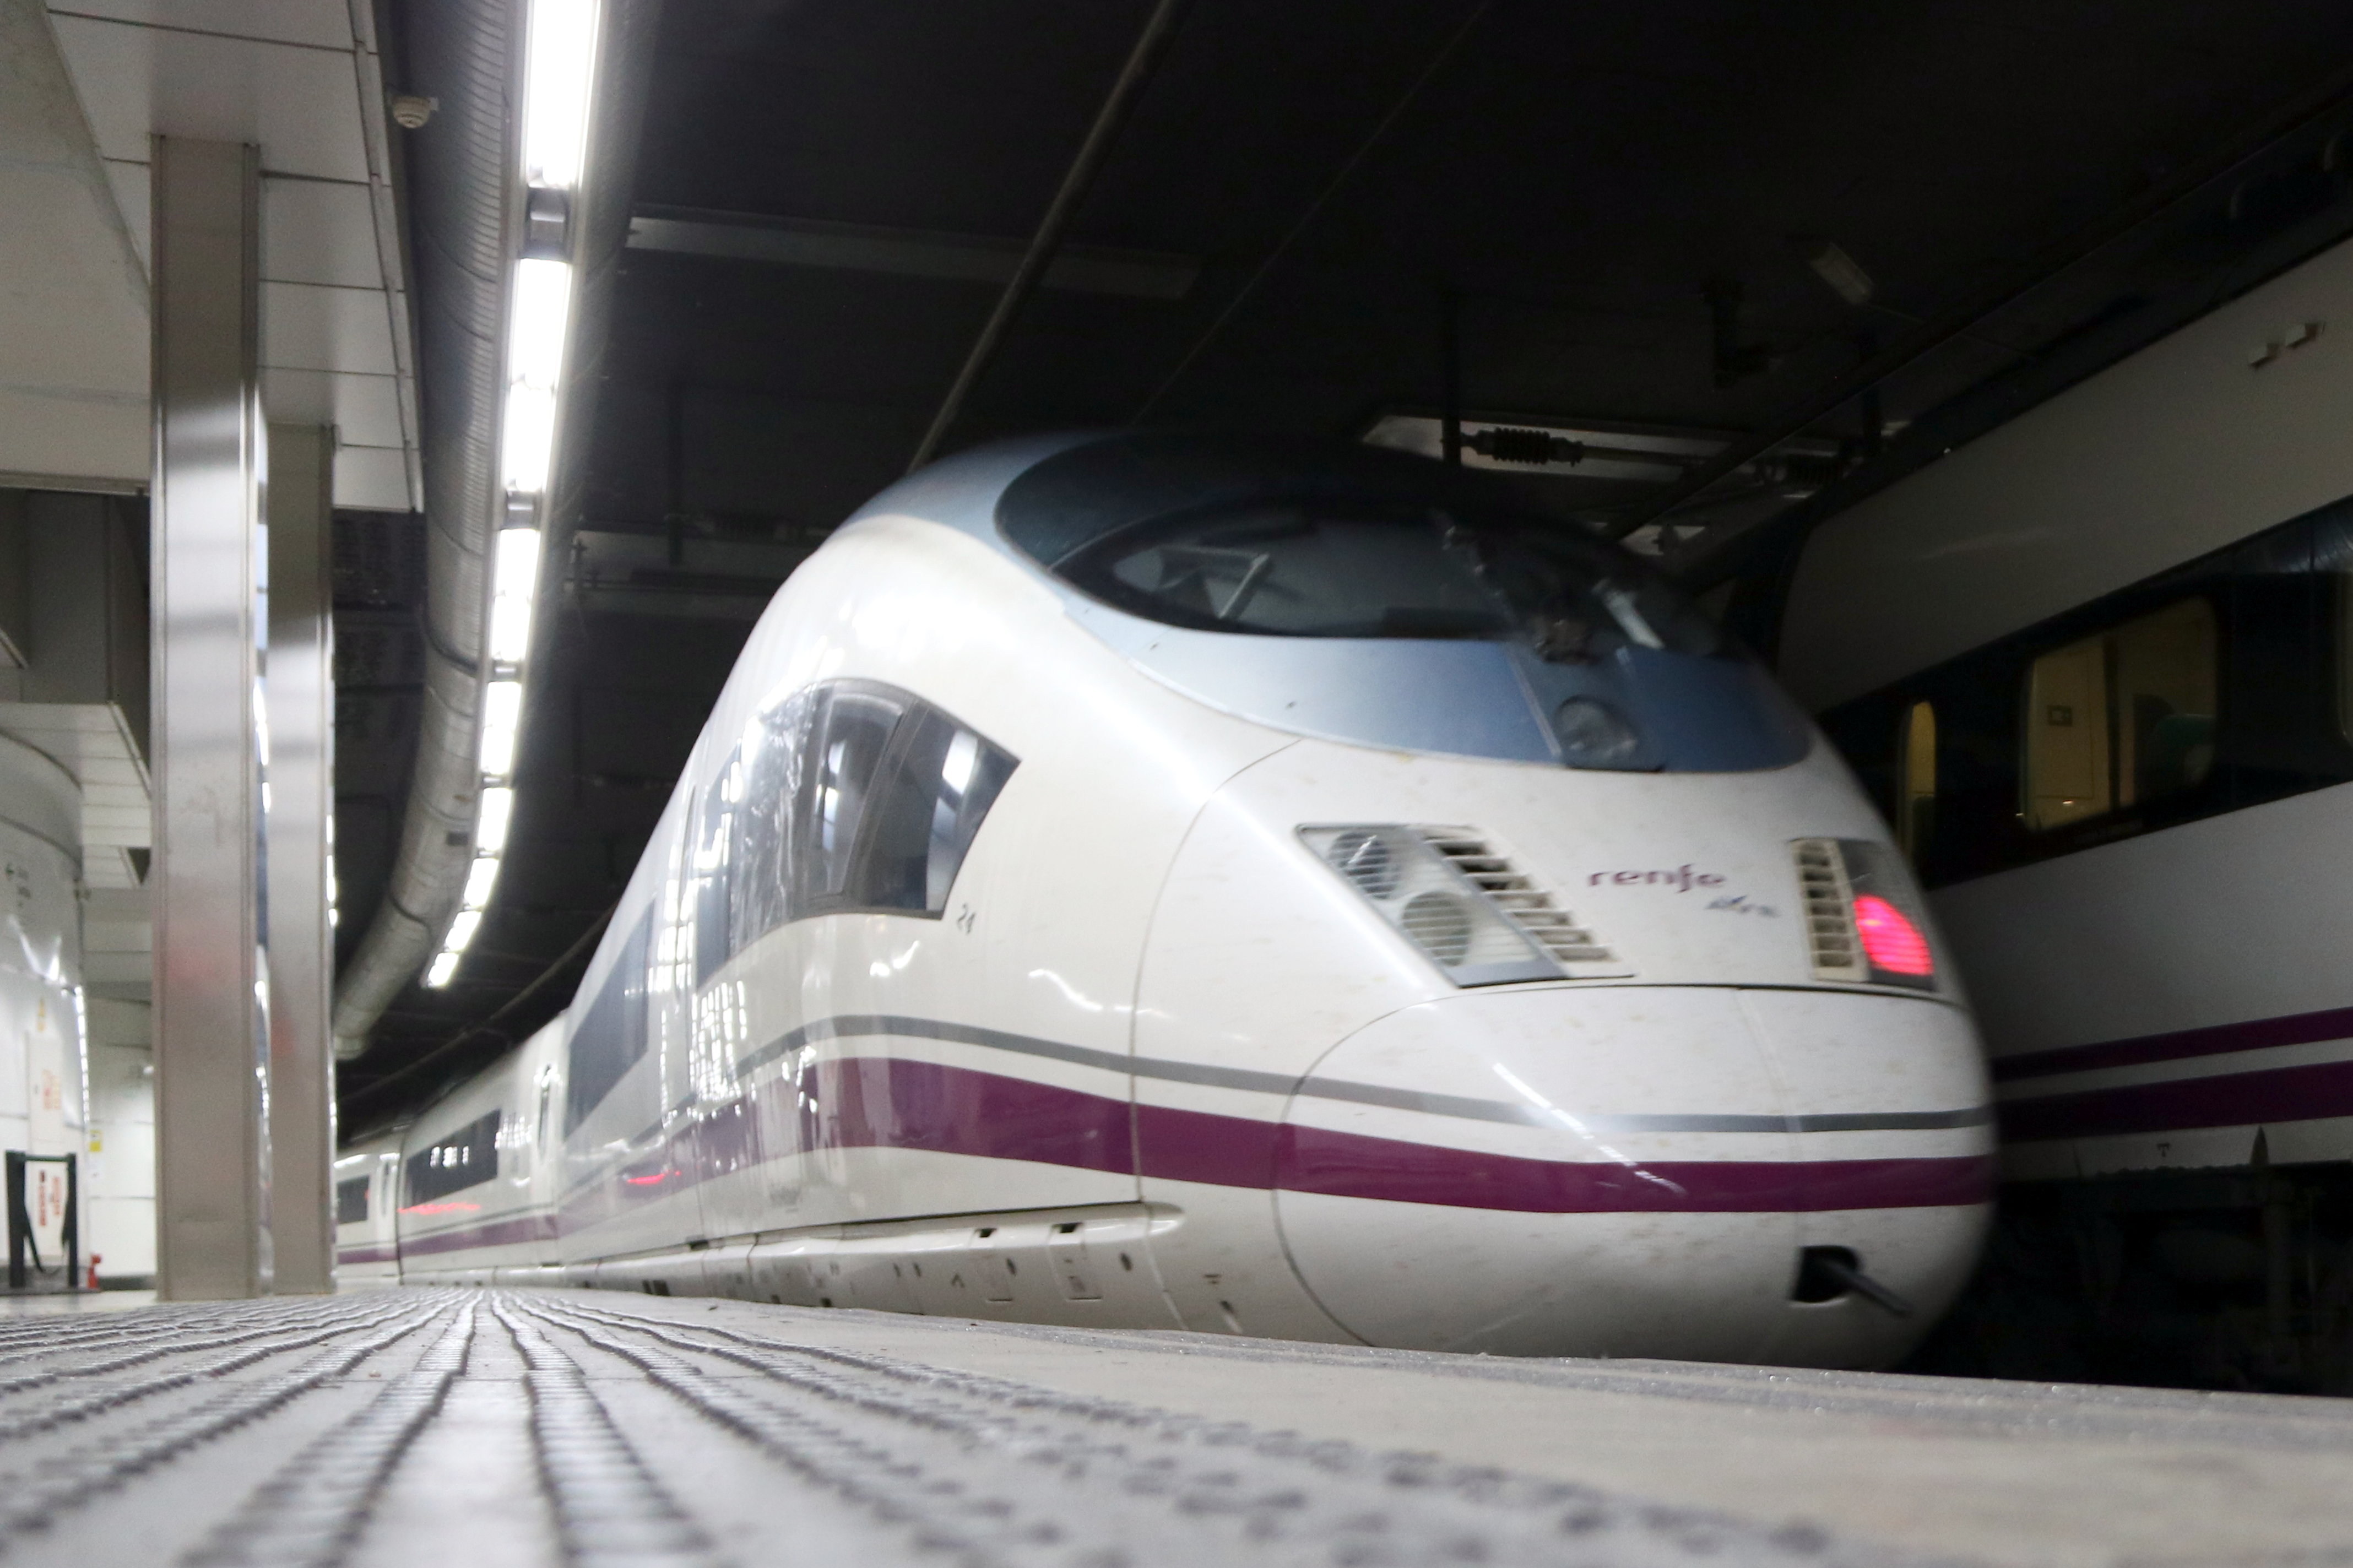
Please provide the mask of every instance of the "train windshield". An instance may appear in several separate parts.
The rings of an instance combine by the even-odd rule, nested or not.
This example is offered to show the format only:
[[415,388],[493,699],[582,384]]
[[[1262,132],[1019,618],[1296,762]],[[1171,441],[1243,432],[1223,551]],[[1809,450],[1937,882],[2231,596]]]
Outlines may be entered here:
[[1302,731],[1400,748],[1618,770],[1739,771],[1786,765],[1807,753],[1811,730],[1768,679],[1680,592],[1639,560],[1574,524],[1520,510],[1511,492],[1417,458],[1278,437],[1143,432],[1086,443],[1041,460],[1007,485],[995,517],[1005,541],[1089,599],[1180,632],[1122,647],[1163,679],[1229,710]]
[[1154,620],[1207,630],[1320,637],[1521,640],[1550,662],[1592,660],[1630,646],[1704,657],[1721,650],[1720,634],[1677,594],[1619,552],[1443,506],[1391,506],[1336,497],[1243,506],[1125,529],[1060,564],[1060,574],[1092,595]]

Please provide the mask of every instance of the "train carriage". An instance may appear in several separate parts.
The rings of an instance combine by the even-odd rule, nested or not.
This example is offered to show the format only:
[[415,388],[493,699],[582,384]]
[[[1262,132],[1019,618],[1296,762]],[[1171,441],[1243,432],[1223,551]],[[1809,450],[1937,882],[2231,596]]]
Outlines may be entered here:
[[354,1142],[340,1150],[332,1168],[337,1282],[343,1289],[377,1287],[398,1284],[401,1279],[398,1239],[402,1131],[395,1128]]
[[486,1069],[425,1109],[405,1132],[399,1168],[398,1246],[402,1278],[419,1284],[559,1283],[555,1214],[559,1164],[555,1152],[561,1101],[564,1018],[559,1016]]
[[1988,1211],[1991,1114],[1972,1024],[1933,924],[1871,803],[1772,679],[1637,561],[1426,461],[1326,444],[1156,434],[1038,438],[951,458],[882,495],[797,572],[756,626],[579,986],[550,1096],[528,1097],[537,1043],[431,1109],[407,1140],[403,1264],[423,1279],[486,1279],[525,1256],[501,1141],[527,1116],[536,1183],[563,1150],[543,1223],[571,1283],[801,1303],[1504,1352],[1675,1355],[1869,1366],[1901,1356],[1966,1279]]
[[2353,973],[2342,960],[2353,904],[2353,451],[2342,431],[2353,397],[2353,246],[2319,255],[1820,526],[1796,566],[1782,615],[1778,669],[1876,791],[1918,868],[1978,1007],[2000,1097],[2009,1211],[2000,1269],[1969,1319],[1980,1362],[2023,1374],[2353,1386],[2342,1345],[2353,1279]]

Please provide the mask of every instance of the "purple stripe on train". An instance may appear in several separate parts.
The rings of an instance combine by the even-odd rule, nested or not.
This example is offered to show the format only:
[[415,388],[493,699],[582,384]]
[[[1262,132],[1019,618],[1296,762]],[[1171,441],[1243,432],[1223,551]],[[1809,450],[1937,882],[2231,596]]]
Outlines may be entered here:
[[[818,1149],[901,1148],[1262,1190],[1276,1189],[1403,1203],[1531,1213],[1777,1212],[1967,1205],[1990,1199],[1994,1162],[1982,1155],[1833,1161],[1679,1161],[1641,1164],[1535,1159],[1163,1107],[1145,1106],[1053,1085],[935,1063],[870,1056],[818,1063],[797,1081],[773,1081],[754,1094],[794,1097],[781,1149],[763,1131],[777,1123],[762,1105],[721,1116],[700,1135],[698,1156],[673,1164],[665,1153],[646,1161],[664,1194],[694,1184],[688,1164],[716,1174]],[[609,1209],[620,1194],[611,1185],[566,1204],[567,1225]]]
[[2353,1038],[2353,1008],[2338,1008],[2031,1052],[1997,1058],[1990,1063],[1991,1076],[2000,1082],[2304,1044]]
[[474,1247],[511,1245],[554,1238],[558,1233],[555,1219],[548,1214],[498,1220],[403,1239],[399,1247],[402,1257],[426,1255]]
[[2228,1127],[2353,1115],[2353,1063],[2327,1063],[2242,1073],[2200,1077],[2006,1101],[1997,1109],[2004,1139],[2018,1142]]

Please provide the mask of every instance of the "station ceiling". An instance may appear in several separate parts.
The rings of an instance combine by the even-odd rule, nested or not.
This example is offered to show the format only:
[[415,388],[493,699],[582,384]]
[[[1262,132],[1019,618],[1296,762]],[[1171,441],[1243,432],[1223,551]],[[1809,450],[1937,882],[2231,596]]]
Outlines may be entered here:
[[[1450,314],[1461,407],[1519,421],[1736,437],[1774,425],[1860,362],[2026,268],[2040,282],[1813,426],[1816,446],[1867,455],[1888,433],[2170,289],[2192,288],[2289,226],[2342,205],[2353,163],[2325,124],[2284,162],[2241,167],[2061,270],[2044,261],[2309,107],[2337,100],[2353,52],[2353,9],[2323,1],[1958,1],[1905,5],[1690,0],[1568,5],[1529,0],[1194,0],[1075,220],[1073,265],[1027,306],[946,447],[1039,428],[1161,420],[1359,436],[1386,413],[1435,413],[1446,395]],[[493,912],[448,991],[406,993],[343,1077],[347,1126],[381,1120],[543,1021],[567,998],[587,932],[625,883],[754,614],[796,560],[905,467],[1138,34],[1149,0],[682,0],[666,9],[633,190],[637,230],[607,325],[607,378],[574,447],[589,498],[575,539],[557,542],[542,610],[560,626],[534,679],[511,850]],[[422,581],[396,521],[351,516],[338,545],[348,685],[339,764],[345,910],[371,908],[399,816],[401,640]],[[1643,507],[1641,488],[1525,482],[1567,513],[1603,518]]]

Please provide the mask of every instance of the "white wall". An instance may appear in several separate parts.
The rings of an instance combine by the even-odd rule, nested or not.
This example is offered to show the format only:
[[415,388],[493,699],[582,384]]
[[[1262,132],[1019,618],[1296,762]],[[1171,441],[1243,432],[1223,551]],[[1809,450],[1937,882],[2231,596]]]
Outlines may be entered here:
[[155,1270],[154,1089],[150,1008],[147,1004],[94,998],[89,1002],[91,1121],[84,1173],[89,1234],[83,1250],[100,1256],[100,1278],[152,1277]]

